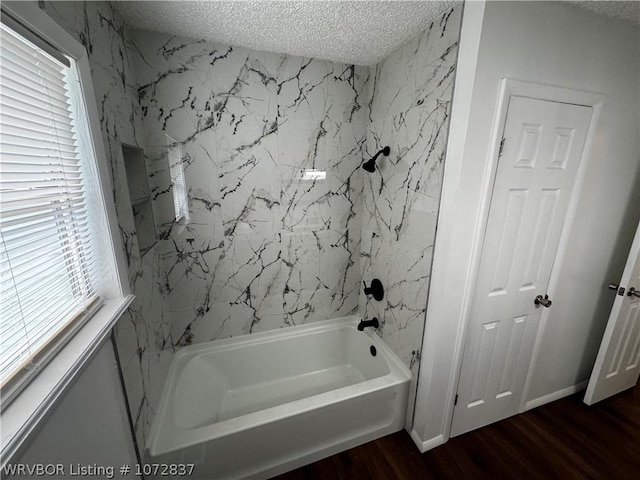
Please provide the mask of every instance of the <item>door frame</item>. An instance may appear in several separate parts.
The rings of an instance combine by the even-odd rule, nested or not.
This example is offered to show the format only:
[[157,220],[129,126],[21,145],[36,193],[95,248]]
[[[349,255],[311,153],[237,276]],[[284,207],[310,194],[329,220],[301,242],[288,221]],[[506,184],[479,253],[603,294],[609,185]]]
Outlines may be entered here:
[[[505,78],[502,78],[492,130],[489,154],[486,161],[485,170],[481,188],[481,201],[475,217],[475,233],[472,243],[471,262],[465,284],[460,324],[456,338],[454,363],[452,368],[447,397],[448,406],[446,410],[444,438],[449,438],[453,419],[455,397],[457,393],[475,289],[495,178],[499,159],[498,155],[505,125],[510,98],[514,96],[592,107],[593,113],[588,130],[582,155],[582,160],[577,172],[574,190],[567,211],[566,221],[561,234],[548,288],[551,297],[558,283],[559,271],[567,251],[570,229],[582,191],[585,175],[591,159],[590,152],[605,98],[600,94],[572,89]],[[532,368],[538,358],[540,347],[550,312],[546,308],[542,313],[529,368],[525,382],[519,413],[540,404],[527,401],[532,375]],[[460,291],[446,292],[441,302],[460,301]],[[548,401],[556,400],[554,398],[544,399]],[[563,392],[563,396],[572,392]],[[443,184],[443,190],[448,187]]]
[[[493,137],[500,150],[492,153],[490,180],[484,199],[486,206],[485,215],[477,232],[475,264],[469,283],[467,326],[457,390],[458,400],[452,418],[451,437],[522,412],[527,379],[530,375],[534,349],[543,319],[558,317],[556,309],[534,308],[533,296],[548,293],[555,302],[559,292],[551,289],[551,276],[555,274],[559,259],[557,254],[576,210],[578,178],[584,178],[583,162],[586,144],[594,112],[593,107],[540,99],[538,95],[513,94],[506,87],[501,98],[500,121]],[[548,231],[543,239],[545,268],[541,278],[520,279],[520,274],[515,272],[519,285],[526,281],[533,291],[510,291],[503,291],[506,297],[490,299],[497,287],[507,288],[505,282],[511,283],[514,265],[526,266],[522,263],[527,257],[528,239],[538,235],[539,210],[546,188],[558,188],[552,216],[553,232]],[[530,152],[524,161],[538,164],[535,169],[527,163],[531,170],[521,170],[518,151],[529,122],[541,123],[538,140],[531,148],[545,150],[544,156],[554,156],[553,148],[562,127],[573,127],[576,138],[567,145],[567,153],[572,159],[566,168],[554,169],[552,164],[547,165],[553,158],[538,158],[537,162]],[[505,203],[511,196],[511,188],[526,188],[536,186],[526,197],[530,197],[521,208],[531,216],[512,219],[517,223],[525,222],[513,232],[504,221]],[[517,256],[512,259],[511,274],[502,270],[501,283],[497,286],[493,267],[503,254],[494,241],[499,241],[508,229],[514,236],[510,240]],[[512,356],[511,350],[515,345],[519,345],[509,363],[513,362],[509,386],[503,385],[494,394],[507,389],[496,398],[485,389],[499,388],[492,381],[497,382],[504,368],[501,353]],[[518,327],[510,321],[515,314],[525,321]],[[492,331],[484,322],[494,322]],[[496,308],[503,313],[495,318]],[[513,336],[519,327],[520,336]],[[503,314],[510,316],[499,321]],[[559,119],[565,116],[568,123]],[[483,367],[478,371],[480,360]]]

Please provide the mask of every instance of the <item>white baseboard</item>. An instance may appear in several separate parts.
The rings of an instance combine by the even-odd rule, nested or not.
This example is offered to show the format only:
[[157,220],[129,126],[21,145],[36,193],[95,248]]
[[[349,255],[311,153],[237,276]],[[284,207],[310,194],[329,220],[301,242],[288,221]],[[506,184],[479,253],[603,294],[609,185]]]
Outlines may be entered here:
[[587,380],[577,384],[564,389],[559,390],[535,399],[529,401],[525,403],[523,412],[529,410],[568,396],[585,389],[589,381]]
[[422,441],[417,432],[413,429],[410,433],[411,437],[422,454],[427,451],[445,443],[446,442],[445,438],[442,434],[425,441]]
[[[573,394],[585,389],[589,381],[587,380],[577,384],[529,401],[525,403],[523,412],[532,409]],[[412,429],[409,434],[421,453],[425,452],[443,444],[446,442],[445,436],[442,434],[424,441],[420,437],[416,430]]]

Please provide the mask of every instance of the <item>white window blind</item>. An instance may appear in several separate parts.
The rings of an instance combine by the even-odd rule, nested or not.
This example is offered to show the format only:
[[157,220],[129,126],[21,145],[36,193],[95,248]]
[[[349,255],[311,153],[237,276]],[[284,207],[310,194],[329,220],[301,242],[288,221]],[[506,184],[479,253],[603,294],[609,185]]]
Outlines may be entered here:
[[36,371],[41,357],[57,336],[97,302],[96,288],[99,262],[92,253],[91,224],[87,207],[85,177],[87,169],[79,152],[73,109],[68,86],[71,69],[6,26],[1,25],[0,53],[0,383],[3,387]]

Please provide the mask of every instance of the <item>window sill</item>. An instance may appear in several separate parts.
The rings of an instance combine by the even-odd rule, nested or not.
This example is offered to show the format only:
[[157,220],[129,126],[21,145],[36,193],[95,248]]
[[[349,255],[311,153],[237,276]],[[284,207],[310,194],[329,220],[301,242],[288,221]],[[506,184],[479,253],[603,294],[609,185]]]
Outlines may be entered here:
[[122,298],[106,301],[100,309],[74,336],[8,406],[4,408],[0,415],[2,427],[1,437],[2,445],[2,469],[6,463],[13,461],[23,443],[44,419],[77,375],[107,337],[117,321],[134,299],[133,294]]

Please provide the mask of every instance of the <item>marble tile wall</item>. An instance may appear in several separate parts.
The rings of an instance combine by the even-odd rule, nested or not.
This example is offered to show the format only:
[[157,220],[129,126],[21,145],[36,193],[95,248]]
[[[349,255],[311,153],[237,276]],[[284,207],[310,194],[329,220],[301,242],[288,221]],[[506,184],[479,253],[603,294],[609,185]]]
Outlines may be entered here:
[[[356,313],[381,319],[380,334],[416,375],[418,367],[457,50],[461,4],[430,25],[427,30],[373,68],[263,52],[142,31],[127,32],[109,2],[44,2],[44,9],[88,48],[105,144],[111,164],[118,220],[136,300],[116,327],[116,340],[138,441],[142,450],[174,349],[184,345]],[[120,144],[138,145],[146,150],[159,242],[143,256],[139,254]],[[188,195],[190,222],[175,222],[169,150],[179,151]],[[364,298],[360,281],[381,278],[387,293],[382,303]],[[366,173],[359,165],[385,145],[392,147],[390,157],[381,157],[375,174]]]
[[169,331],[161,279],[163,270],[160,253],[157,247],[150,250],[144,257],[140,255],[128,190],[121,143],[145,147],[140,111],[128,44],[122,20],[108,2],[47,2],[40,3],[42,9],[81,42],[87,49],[106,153],[110,161],[114,196],[120,233],[126,256],[130,283],[136,299],[117,324],[115,330],[116,343],[126,385],[126,391],[133,418],[138,443],[142,448],[157,404],[172,352]]
[[[160,231],[162,259],[166,270],[161,285],[167,297],[174,347],[357,313],[360,287],[360,231],[362,208],[362,151],[365,141],[369,69],[319,60],[264,52],[137,30],[132,33],[134,63],[148,151],[155,212]],[[169,150],[180,148],[191,219],[187,224],[175,223]]]
[[371,97],[367,130],[366,157],[370,157],[385,146],[390,146],[390,155],[378,157],[376,172],[366,175],[364,182],[361,245],[361,259],[362,279],[369,283],[372,278],[380,278],[385,289],[385,298],[379,302],[360,295],[360,313],[367,318],[377,317],[381,324],[379,332],[385,341],[411,369],[414,376],[411,394],[413,404],[426,310],[432,258],[452,98],[462,6],[459,4],[431,23],[426,30],[372,68]]

